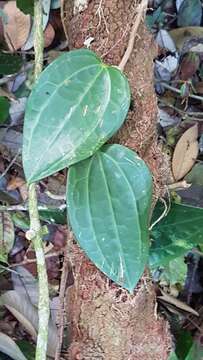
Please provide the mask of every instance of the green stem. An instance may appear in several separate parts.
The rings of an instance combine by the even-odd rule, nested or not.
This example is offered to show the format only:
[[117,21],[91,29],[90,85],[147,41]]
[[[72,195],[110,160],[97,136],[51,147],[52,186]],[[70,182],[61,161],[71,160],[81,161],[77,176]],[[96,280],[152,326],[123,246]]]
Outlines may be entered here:
[[[49,299],[48,282],[45,259],[42,236],[42,231],[39,218],[37,198],[36,189],[36,184],[31,184],[28,191],[29,201],[30,229],[27,233],[27,237],[32,241],[36,255],[38,278],[39,290],[38,313],[39,318],[38,325],[38,331],[36,352],[35,359],[38,360],[46,360],[47,347],[48,337],[48,328],[50,312],[49,307]],[[43,66],[43,50],[44,46],[43,31],[42,23],[43,15],[42,0],[34,0],[34,40],[35,62],[35,81],[37,80],[42,70]]]
[[35,81],[37,80],[39,76],[43,69],[43,55],[44,43],[43,28],[42,23],[43,25],[43,13],[42,0],[35,0],[34,3],[34,42],[35,62]]
[[39,288],[38,317],[39,315],[38,332],[36,353],[35,360],[46,360],[47,344],[48,334],[49,312],[49,300],[48,281],[46,268],[45,257],[43,247],[42,234],[42,230],[40,225],[39,216],[37,205],[36,185],[32,183],[29,187],[29,205],[30,225],[30,229],[27,233],[27,237],[32,241],[34,248],[36,256],[37,267]]

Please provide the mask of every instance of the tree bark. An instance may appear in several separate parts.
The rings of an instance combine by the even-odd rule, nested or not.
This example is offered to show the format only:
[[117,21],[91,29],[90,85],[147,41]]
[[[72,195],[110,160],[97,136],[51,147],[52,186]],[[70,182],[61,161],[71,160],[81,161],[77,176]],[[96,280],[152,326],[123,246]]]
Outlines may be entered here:
[[[69,316],[71,343],[68,354],[68,359],[73,360],[103,359],[108,360],[166,360],[171,346],[171,337],[167,322],[156,314],[156,301],[154,288],[147,270],[132,295],[109,280],[89,261],[74,241],[69,241],[69,250],[74,280],[74,284],[67,289],[67,312]],[[131,107],[124,125],[111,142],[123,144],[136,151],[146,162],[152,171],[154,180],[154,199],[158,198],[163,192],[163,185],[167,176],[167,168],[157,141],[156,125],[157,121],[157,106],[153,83],[153,60],[157,53],[154,41],[143,23],[139,27],[134,49],[124,71],[130,83],[132,98]],[[90,48],[103,58],[104,62],[114,65],[119,65],[127,46],[130,33],[135,18],[138,5],[135,0],[95,0],[79,1],[63,0],[62,5],[62,10],[65,33],[67,34],[70,48],[74,49],[83,47],[86,40],[92,38]],[[81,12],[75,7],[76,3],[84,4]]]

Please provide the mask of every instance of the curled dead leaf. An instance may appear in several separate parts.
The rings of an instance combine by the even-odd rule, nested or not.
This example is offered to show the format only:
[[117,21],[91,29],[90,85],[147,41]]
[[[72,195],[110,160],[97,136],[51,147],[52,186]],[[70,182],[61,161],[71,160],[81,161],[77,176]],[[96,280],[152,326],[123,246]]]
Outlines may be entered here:
[[55,35],[55,31],[52,25],[49,23],[46,28],[44,32],[44,44],[45,48],[50,46],[52,43],[54,39]]
[[190,171],[194,164],[196,160],[198,153],[199,148],[198,147],[198,143],[197,139],[198,137],[198,127],[196,123],[195,125],[190,128],[187,130],[185,132],[181,137],[177,143],[173,154],[172,164],[172,168],[174,179],[177,181],[181,179]]
[[30,31],[31,23],[31,19],[29,15],[26,15],[18,9],[16,5],[16,1],[10,1],[8,2],[7,2],[3,9],[5,13],[8,18],[8,22],[3,24],[4,34],[5,39],[9,49],[12,51],[14,51],[19,49],[23,46],[27,39]]

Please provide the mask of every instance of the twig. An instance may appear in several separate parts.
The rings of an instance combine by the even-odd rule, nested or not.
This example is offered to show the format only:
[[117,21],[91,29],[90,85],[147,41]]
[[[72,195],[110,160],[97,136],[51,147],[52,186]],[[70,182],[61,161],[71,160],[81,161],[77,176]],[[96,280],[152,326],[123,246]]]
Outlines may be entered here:
[[163,202],[164,206],[164,210],[158,219],[155,220],[154,223],[153,222],[149,228],[149,231],[151,231],[155,225],[159,222],[166,216],[168,212],[168,208],[166,202],[163,198],[161,198],[159,199]]
[[[5,269],[10,270],[8,269],[13,268],[15,267],[29,264],[34,263],[36,263],[37,259],[36,261],[36,257],[35,259],[28,259],[21,261],[23,262],[13,264],[9,264],[9,267]],[[54,252],[46,254],[45,257],[46,259],[49,258],[61,255],[62,253],[62,251],[57,251],[59,252]]]
[[135,38],[137,33],[138,28],[141,22],[143,15],[144,15],[147,8],[148,2],[148,0],[142,0],[138,9],[138,12],[133,26],[131,31],[129,40],[127,48],[125,53],[118,67],[121,71],[123,71],[127,62],[128,61],[133,50]]
[[182,181],[181,181],[171,184],[168,185],[168,188],[169,190],[186,189],[190,187],[192,185],[188,183],[184,180]]
[[58,333],[58,341],[55,356],[55,360],[60,360],[61,349],[63,341],[64,325],[64,309],[66,285],[68,276],[68,248],[66,244],[64,251],[64,259],[62,271],[60,287],[59,300],[59,305],[60,303],[58,314],[58,328],[59,326]]
[[[161,82],[158,83],[163,86],[163,87],[176,93],[181,95],[181,90],[178,89],[172,86],[167,84],[167,83],[161,81]],[[188,97],[201,101],[203,101],[203,97],[201,96],[196,95],[192,94],[189,94]]]
[[0,180],[4,177],[15,162],[17,158],[21,151],[19,148],[16,154],[9,164],[8,166],[0,176]]
[[[10,205],[12,206],[1,205],[0,207],[0,211],[28,211],[29,209],[27,205]],[[57,208],[54,207],[48,207],[45,205],[38,205],[38,211],[47,211],[52,210]],[[66,204],[63,204],[59,206],[58,205],[57,210],[62,211],[66,209]]]
[[66,199],[66,195],[60,195],[54,194],[48,190],[47,191],[46,189],[45,194],[52,199],[57,200],[65,200]]
[[30,226],[30,230],[26,234],[27,238],[32,241],[34,248],[36,256],[37,268],[39,284],[39,294],[38,311],[39,321],[36,351],[35,360],[46,360],[47,345],[48,333],[48,327],[50,311],[49,308],[49,301],[48,280],[46,268],[45,257],[43,247],[42,234],[42,230],[40,225],[39,216],[37,205],[36,185],[32,183],[29,187],[29,204]]
[[[37,201],[36,184],[34,183],[29,185],[28,191],[29,203],[30,229],[26,234],[27,238],[32,241],[36,256],[39,289],[38,312],[39,321],[38,322],[38,330],[36,351],[35,358],[37,360],[46,360],[48,336],[48,329],[50,313],[49,304],[49,298],[48,281],[42,236],[42,231],[39,219],[38,206]],[[35,62],[35,80],[36,82],[43,68],[43,53],[44,43],[42,23],[43,15],[43,9],[42,0],[34,0],[34,40]]]

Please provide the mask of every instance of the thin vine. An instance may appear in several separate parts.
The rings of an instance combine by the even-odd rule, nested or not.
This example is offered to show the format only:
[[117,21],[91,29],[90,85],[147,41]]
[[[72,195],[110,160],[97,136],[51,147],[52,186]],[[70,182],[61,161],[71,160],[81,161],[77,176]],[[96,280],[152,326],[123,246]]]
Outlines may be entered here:
[[[50,313],[49,306],[49,299],[48,282],[42,236],[43,236],[43,230],[41,227],[39,218],[37,198],[36,184],[34,183],[29,185],[28,195],[29,197],[29,206],[30,226],[30,230],[26,234],[27,238],[32,241],[36,256],[39,290],[38,313],[39,318],[38,327],[38,331],[36,352],[35,359],[38,360],[46,360],[47,347],[48,337],[48,326]],[[35,63],[35,67],[34,71],[35,77],[35,81],[37,80],[43,68],[43,55],[44,43],[42,21],[43,17],[43,13],[42,0],[34,0],[34,41]]]

